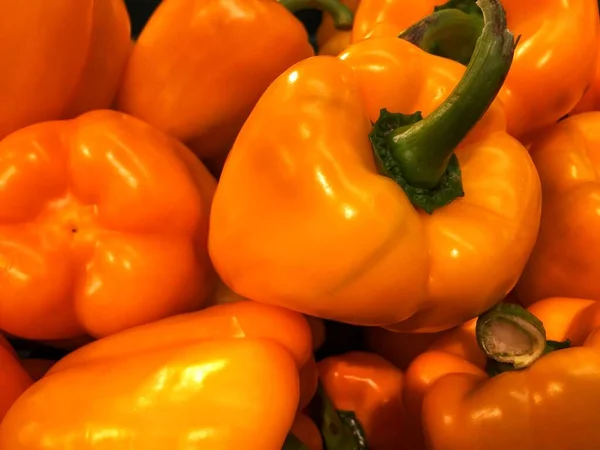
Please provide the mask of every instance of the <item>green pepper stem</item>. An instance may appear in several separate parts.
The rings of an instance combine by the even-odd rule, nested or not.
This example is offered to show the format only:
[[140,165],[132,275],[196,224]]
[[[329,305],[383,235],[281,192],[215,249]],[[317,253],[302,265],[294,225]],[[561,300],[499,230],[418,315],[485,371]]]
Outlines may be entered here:
[[280,4],[293,13],[303,10],[314,9],[325,12],[331,15],[333,19],[335,28],[341,30],[350,30],[353,25],[354,16],[352,11],[338,0],[277,0]]
[[307,446],[298,439],[294,434],[290,433],[288,433],[288,434],[282,448],[282,450],[309,450]]
[[501,303],[479,317],[476,326],[476,334],[478,343],[489,359],[508,365],[515,369],[520,369],[528,367],[544,354],[546,350],[546,332],[542,322],[534,315],[519,305],[508,303]]
[[515,45],[513,35],[506,27],[506,19],[504,10],[499,0],[480,0],[476,3],[482,11],[484,26],[464,75],[458,84],[445,101],[427,117],[413,125],[395,130],[390,135],[391,154],[398,164],[403,176],[410,185],[421,188],[432,189],[438,185],[456,148],[487,111],[501,88],[511,66]]
[[478,39],[482,32],[483,24],[481,14],[469,14],[457,9],[443,9],[434,13],[413,25],[400,34],[399,38],[412,43],[429,53],[456,61],[466,66],[469,62],[473,53]]
[[363,430],[358,421],[352,412],[344,412],[337,411],[333,403],[327,394],[321,383],[319,383],[317,393],[314,400],[318,400],[317,423],[320,429],[325,444],[325,448],[329,450],[365,450],[368,448]]

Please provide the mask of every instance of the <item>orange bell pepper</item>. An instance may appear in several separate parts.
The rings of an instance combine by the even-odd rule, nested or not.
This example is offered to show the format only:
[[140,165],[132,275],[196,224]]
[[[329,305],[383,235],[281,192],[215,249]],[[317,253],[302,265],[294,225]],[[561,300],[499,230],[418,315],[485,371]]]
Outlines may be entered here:
[[123,80],[117,100],[118,109],[138,117],[184,142],[200,157],[218,172],[240,129],[259,97],[274,79],[293,64],[314,54],[303,25],[289,11],[305,8],[311,3],[333,12],[339,28],[350,28],[353,16],[348,9],[332,0],[196,0],[163,0],[143,29],[133,50]]
[[63,449],[70,447],[80,450],[105,447],[114,450],[158,450],[181,448],[280,450],[294,422],[301,398],[299,370],[311,360],[312,351],[309,325],[301,315],[282,309],[252,302],[241,302],[212,307],[199,312],[184,314],[127,330],[99,340],[66,356],[16,402],[0,426],[0,449],[5,450]]
[[34,382],[20,364],[14,351],[4,337],[0,335],[0,424],[5,415],[16,400]]
[[359,325],[376,325],[401,331],[438,331],[455,326],[495,305],[513,288],[531,251],[538,231],[541,199],[538,175],[526,149],[506,133],[503,109],[496,103],[489,108],[510,66],[513,37],[503,27],[503,12],[497,0],[484,0],[491,22],[485,28],[473,62],[466,71],[457,63],[428,54],[397,38],[369,39],[350,46],[339,58],[321,55],[298,63],[276,80],[264,94],[241,131],[224,168],[211,210],[209,252],[221,279],[237,293],[257,301],[280,305],[309,315]]
[[600,237],[598,230],[600,219],[598,215],[600,188],[597,169],[600,162],[600,111],[578,115],[565,119],[549,130],[533,144],[530,151],[542,182],[543,198],[542,218],[538,240],[517,287],[517,293],[523,304],[527,306],[538,300],[552,296],[566,296],[600,300],[600,261],[597,252],[600,247]]
[[[365,448],[372,450],[395,450],[404,448],[405,436],[403,425],[404,410],[402,401],[403,375],[395,366],[378,355],[364,352],[352,352],[327,358],[318,363],[319,375],[324,391],[346,424],[352,423],[365,442]],[[339,446],[333,448],[351,448]]]
[[114,111],[95,111],[70,121],[60,121],[37,124],[14,133],[0,142],[0,302],[0,329],[21,337],[44,340],[72,338],[87,334],[98,337],[171,315],[199,308],[212,289],[214,276],[206,248],[209,212],[216,182],[204,166],[183,145],[136,119]]
[[4,111],[0,115],[0,139],[23,127],[42,121],[71,118],[90,110],[109,107],[114,99],[130,49],[130,28],[129,17],[123,0],[59,0],[50,2],[46,0],[3,1],[0,22],[0,54],[7,63],[0,73],[0,94]]
[[[600,397],[600,303],[589,300],[562,298],[541,300],[529,308],[530,315],[519,306],[505,304],[451,332],[416,359],[406,373],[406,401],[409,417],[421,419],[428,450],[505,450],[512,447],[521,450],[596,450],[600,441],[600,431],[595,414]],[[485,372],[492,373],[504,372],[491,378]]]
[[[501,0],[506,12],[509,29],[520,37],[513,63],[500,96],[506,108],[508,133],[525,141],[529,139],[528,134],[553,124],[572,110],[581,98],[594,75],[596,62],[595,53],[598,44],[599,28],[597,0],[548,0],[537,2],[529,2],[521,0]],[[468,57],[481,27],[481,17],[474,0],[459,1],[431,0],[363,0],[356,12],[352,40],[356,42],[365,38],[383,36],[397,36],[416,22],[433,13],[435,8],[444,8],[417,25],[417,36],[411,36],[416,43],[431,52],[460,60],[466,51]]]
[[[323,15],[322,21],[316,33],[316,41],[319,55],[329,55],[336,56],[342,52],[351,42],[352,30],[337,29],[332,15]],[[356,11],[360,0],[339,0],[352,11]]]

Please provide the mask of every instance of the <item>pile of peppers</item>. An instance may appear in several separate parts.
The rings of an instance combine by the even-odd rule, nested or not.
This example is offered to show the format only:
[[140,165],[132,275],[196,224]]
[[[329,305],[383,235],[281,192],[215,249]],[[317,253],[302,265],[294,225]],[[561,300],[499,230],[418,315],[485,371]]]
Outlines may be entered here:
[[[600,75],[600,18],[597,0],[161,0],[139,33],[132,33],[133,0],[0,0],[0,53],[7,64],[0,73],[3,112],[0,116],[0,450],[600,450]],[[319,18],[314,28],[305,17]]]

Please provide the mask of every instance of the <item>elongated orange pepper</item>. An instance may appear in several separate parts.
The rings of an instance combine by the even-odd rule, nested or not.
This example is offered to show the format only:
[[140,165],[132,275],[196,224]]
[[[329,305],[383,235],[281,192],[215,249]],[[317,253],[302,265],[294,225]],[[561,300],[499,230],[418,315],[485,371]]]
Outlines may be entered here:
[[[422,417],[422,424],[429,450],[456,450],[468,448],[475,450],[504,450],[511,447],[526,450],[596,450],[600,441],[600,431],[595,413],[600,397],[600,303],[590,300],[563,298],[553,298],[541,301],[529,307],[532,318],[517,305],[501,305],[479,319],[454,330],[416,359],[406,373],[406,386],[408,414],[412,417]],[[504,363],[485,358],[488,353]],[[489,374],[501,373],[490,379]]]
[[13,133],[0,142],[0,306],[0,329],[21,337],[44,340],[72,338],[87,334],[99,337],[175,314],[199,308],[212,291],[215,277],[207,252],[208,217],[216,182],[199,160],[180,143],[136,119],[114,111],[94,111],[72,120],[41,123]]
[[402,401],[403,373],[389,362],[376,354],[364,352],[351,352],[343,355],[326,358],[318,363],[320,379],[324,390],[345,423],[354,422],[360,433],[364,433],[365,447],[374,450],[395,450],[403,447],[405,436],[403,420],[404,410]]
[[17,399],[33,382],[30,377],[20,364],[13,349],[3,336],[0,335],[0,424],[5,415],[12,405]]
[[[319,55],[329,55],[336,56],[342,52],[351,42],[352,32],[351,30],[345,30],[336,28],[332,15],[323,15],[322,21],[316,33],[316,41]],[[356,11],[360,0],[340,0],[345,5],[352,11]]]
[[0,426],[0,449],[5,450],[63,449],[69,446],[82,450],[103,447],[113,450],[159,450],[181,448],[280,450],[293,424],[301,397],[299,371],[311,358],[310,328],[302,315],[251,301],[212,307],[199,312],[185,314],[131,329],[99,340],[72,353],[58,363],[16,402]]
[[44,0],[25,1],[2,1],[2,14],[0,18],[0,52],[3,60],[8,62],[0,73],[0,92],[3,108],[0,118],[0,139],[23,127],[42,121],[71,118],[87,111],[111,106],[130,50],[130,26],[128,14],[123,0],[59,0],[51,2]]
[[[520,0],[501,0],[506,12],[509,29],[520,38],[515,54],[514,61],[500,96],[506,108],[508,133],[518,138],[528,140],[528,134],[552,124],[571,111],[579,101],[593,78],[595,69],[595,56],[599,35],[598,9],[597,0],[547,0],[539,2],[528,2]],[[429,15],[425,22],[421,22],[412,38],[423,48],[434,53],[460,60],[469,56],[481,28],[482,21],[474,0],[418,0],[363,0],[356,13],[352,41],[356,42],[365,38],[381,36],[397,36],[416,22]],[[446,8],[431,16],[435,8]]]
[[530,259],[517,286],[518,298],[526,305],[551,296],[566,296],[600,300],[600,260],[597,253],[600,243],[598,210],[600,206],[600,186],[598,169],[600,162],[600,111],[573,116],[564,120],[546,132],[532,146],[530,151],[542,182],[543,198],[542,217],[539,236]]
[[512,290],[532,249],[538,230],[541,201],[538,175],[526,149],[506,133],[502,108],[496,103],[488,110],[509,68],[514,40],[503,28],[503,12],[497,0],[481,1],[490,17],[471,65],[465,70],[455,62],[432,56],[397,38],[369,39],[350,46],[339,58],[319,56],[300,62],[276,80],[264,94],[240,133],[226,163],[213,203],[209,241],[210,256],[223,281],[239,294],[253,300],[279,305],[314,316],[359,325],[377,325],[401,331],[438,331],[456,326],[490,308]]
[[184,142],[218,172],[241,127],[260,96],[273,80],[293,64],[314,54],[305,29],[290,11],[305,8],[310,3],[334,13],[338,27],[349,28],[352,22],[352,16],[349,10],[333,0],[202,0],[164,0],[158,7],[142,31],[132,52],[119,93],[117,103],[118,109],[140,118]]

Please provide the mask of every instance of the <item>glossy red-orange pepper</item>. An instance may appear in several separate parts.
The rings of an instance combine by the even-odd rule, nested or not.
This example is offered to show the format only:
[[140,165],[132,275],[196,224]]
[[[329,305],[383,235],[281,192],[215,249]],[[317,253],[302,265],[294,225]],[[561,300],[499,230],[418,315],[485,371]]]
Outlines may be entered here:
[[199,308],[212,291],[214,275],[206,249],[209,211],[216,182],[199,160],[182,144],[136,119],[115,111],[94,111],[72,120],[41,123],[13,133],[0,142],[0,312],[0,329],[22,337],[44,340],[69,338],[89,334],[97,337],[113,333],[129,327]]
[[[456,326],[493,306],[511,291],[523,269],[537,236],[541,203],[539,178],[527,150],[506,132],[504,112],[496,102],[456,147],[465,195],[428,214],[423,207],[416,207],[399,180],[380,168],[369,137],[383,107],[392,112],[410,114],[420,111],[435,120],[469,97],[456,94],[446,103],[465,71],[460,64],[425,53],[408,42],[395,38],[367,39],[349,47],[340,57],[317,56],[298,63],[277,79],[263,95],[239,135],[227,161],[216,192],[211,215],[209,250],[213,262],[223,281],[239,294],[254,300],[283,306],[309,315],[359,325],[377,325],[401,331],[439,331]],[[456,114],[456,124],[440,133],[426,132],[416,124],[412,135],[399,126],[392,135],[380,139],[394,148],[388,161],[402,155],[401,143],[416,143],[416,134],[436,142],[422,153],[444,149],[450,134],[466,124],[464,113]],[[429,157],[420,155],[405,175],[418,176]],[[477,65],[490,68],[505,65],[510,58],[504,54],[502,62]],[[471,75],[468,80],[489,80],[488,76]],[[453,152],[438,157],[448,162]]]
[[0,423],[12,405],[17,399],[33,382],[31,378],[24,369],[19,362],[16,354],[10,345],[2,335],[0,335]]
[[[553,124],[572,110],[579,101],[593,78],[596,64],[595,57],[599,34],[598,8],[597,0],[549,0],[534,2],[519,0],[501,0],[506,12],[509,29],[520,37],[513,63],[500,96],[506,108],[509,134],[527,140],[527,134]],[[356,42],[365,38],[381,36],[396,36],[416,22],[433,13],[434,7],[445,4],[446,0],[362,0],[355,17],[352,40]]]
[[548,130],[533,144],[530,151],[542,182],[543,202],[540,230],[536,245],[517,286],[518,298],[526,305],[551,296],[566,296],[600,300],[600,259],[597,254],[600,247],[600,217],[598,213],[600,206],[600,112],[592,112],[569,117]]
[[[314,54],[303,25],[277,0],[165,0],[160,4],[143,29],[135,45],[124,75],[117,101],[117,108],[142,119],[184,142],[218,172],[240,129],[259,97],[272,81],[293,64]],[[291,1],[300,6],[307,1]]]
[[0,97],[2,101],[2,112],[0,116],[0,138],[23,127],[42,121],[71,118],[87,111],[111,106],[131,47],[129,17],[123,0],[58,0],[49,2],[45,0],[17,1],[2,1],[2,13],[0,17],[0,57],[7,63],[0,72]]
[[600,430],[595,412],[600,398],[600,303],[589,300],[562,298],[554,298],[541,301],[527,308],[543,322],[548,340],[560,341],[570,339],[572,348],[555,351],[543,356],[526,369],[505,372],[490,379],[485,371],[486,357],[475,339],[475,319],[450,332],[415,359],[406,373],[405,398],[409,417],[422,421],[422,427],[429,450],[505,450],[511,448],[522,450],[596,450],[600,441]]
[[63,450],[69,446],[81,450],[105,447],[114,450],[157,450],[185,448],[280,450],[294,422],[301,397],[299,371],[312,357],[310,329],[302,315],[278,308],[251,302],[239,302],[181,315],[138,327],[101,339],[66,356],[16,402],[0,426],[0,449],[5,450]]
[[395,450],[403,448],[406,434],[403,421],[404,411],[402,396],[404,378],[402,372],[392,364],[376,354],[364,352],[352,352],[341,355],[329,357],[318,363],[320,380],[326,393],[337,410],[343,413],[353,413],[363,431],[368,448],[374,450]]

